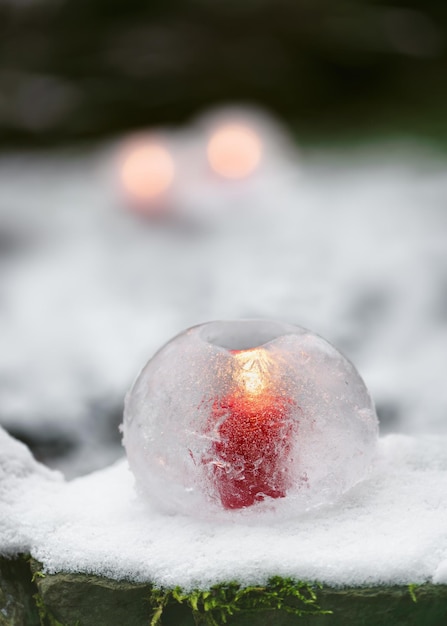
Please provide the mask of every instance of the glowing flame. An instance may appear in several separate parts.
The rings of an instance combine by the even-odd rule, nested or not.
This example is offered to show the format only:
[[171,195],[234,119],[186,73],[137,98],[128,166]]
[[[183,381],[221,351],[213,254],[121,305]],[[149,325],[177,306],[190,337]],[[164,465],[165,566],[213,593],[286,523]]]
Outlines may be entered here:
[[251,174],[259,164],[262,154],[262,146],[261,141],[257,134],[247,126],[240,124],[227,124],[216,131],[211,138],[209,142],[207,151],[210,164],[214,171],[223,177],[233,179],[240,179],[245,178]]
[[239,386],[244,393],[255,396],[262,394],[271,384],[272,369],[275,363],[267,351],[261,348],[251,349],[251,350],[233,351],[234,365],[233,376]]
[[149,142],[143,143],[141,142],[129,148],[122,162],[120,174],[122,183],[125,189],[130,196],[139,201],[149,201],[160,196],[169,188],[172,183],[174,175],[174,162],[169,152],[166,147],[159,143],[153,142]]

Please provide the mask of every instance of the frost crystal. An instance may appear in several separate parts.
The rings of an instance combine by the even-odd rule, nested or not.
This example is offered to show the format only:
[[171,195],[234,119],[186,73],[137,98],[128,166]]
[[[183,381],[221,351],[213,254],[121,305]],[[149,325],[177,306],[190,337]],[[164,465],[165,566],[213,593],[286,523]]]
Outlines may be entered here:
[[194,327],[177,336],[162,348],[143,369],[126,398],[123,431],[128,460],[140,490],[165,511],[205,516],[234,514],[238,509],[247,514],[282,510],[284,514],[293,514],[317,505],[331,502],[366,476],[374,458],[378,433],[377,417],[366,386],[352,364],[330,344],[318,336],[298,326],[259,320],[211,322]]

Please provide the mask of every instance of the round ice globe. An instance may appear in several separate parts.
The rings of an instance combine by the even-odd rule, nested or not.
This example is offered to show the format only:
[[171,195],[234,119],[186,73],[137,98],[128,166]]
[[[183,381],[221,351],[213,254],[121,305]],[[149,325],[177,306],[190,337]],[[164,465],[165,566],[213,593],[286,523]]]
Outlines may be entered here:
[[136,478],[138,489],[156,506],[168,512],[177,512],[200,516],[257,515],[267,512],[295,514],[314,506],[332,502],[367,475],[374,459],[378,432],[378,422],[372,401],[365,385],[352,363],[324,339],[299,326],[263,320],[209,322],[186,330],[162,347],[142,370],[126,398],[123,428],[123,439],[130,467]]

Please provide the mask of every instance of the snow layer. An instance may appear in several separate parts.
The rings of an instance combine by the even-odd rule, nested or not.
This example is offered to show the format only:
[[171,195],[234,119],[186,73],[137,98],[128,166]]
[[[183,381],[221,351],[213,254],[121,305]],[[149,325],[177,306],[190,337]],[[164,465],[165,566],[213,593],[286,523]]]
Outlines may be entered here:
[[272,167],[260,177],[234,186],[211,177],[199,155],[196,134],[193,152],[179,130],[175,146],[179,177],[176,194],[177,220],[146,220],[126,209],[109,183],[116,147],[93,151],[5,154],[0,161],[0,237],[7,238],[9,249],[0,259],[0,423],[17,434],[32,432],[42,438],[51,432],[76,443],[78,457],[54,463],[72,476],[106,465],[120,453],[117,435],[115,449],[102,443],[110,439],[106,422],[113,414],[115,434],[125,392],[142,365],[166,341],[188,326],[209,320],[248,317],[267,317],[305,326],[329,340],[356,364],[376,403],[384,432],[397,431],[407,433],[447,431],[447,305],[447,180],[445,159],[414,146],[378,149],[349,155],[305,155],[284,167]]
[[29,497],[31,496],[40,502],[39,508],[45,508],[48,495],[56,483],[62,484],[62,475],[36,462],[32,455],[26,446],[11,437],[0,427],[0,554],[6,554],[29,551],[31,536],[35,527],[35,521],[33,515],[34,506],[30,509]]
[[[0,419],[10,430],[71,436],[80,445],[77,460],[59,463],[73,475],[105,464],[122,452],[117,444],[112,453],[102,417],[114,411],[119,421],[121,401],[140,367],[166,341],[188,326],[213,319],[265,316],[303,325],[327,338],[355,363],[375,399],[386,430],[397,429],[406,434],[387,436],[380,441],[381,457],[374,474],[335,505],[286,521],[253,524],[239,515],[236,522],[219,523],[157,513],[137,498],[126,462],[67,483],[35,462],[25,447],[2,433],[0,437],[0,554],[30,551],[50,570],[86,571],[188,587],[236,578],[248,583],[276,573],[331,583],[447,582],[447,386],[444,379],[447,368],[447,181],[445,160],[407,147],[405,151],[382,150],[346,158],[339,155],[304,158],[283,173],[275,170],[254,181],[233,187],[208,178],[204,170],[182,179],[177,190],[178,218],[154,223],[126,211],[98,173],[111,154],[108,150],[95,152],[4,155],[0,161],[0,240],[7,243],[0,250]],[[196,162],[181,143],[189,164]]]
[[199,520],[179,515],[164,516],[137,497],[125,459],[106,469],[66,483],[31,460],[24,447],[3,434],[0,439],[0,455],[4,460],[0,485],[3,506],[0,519],[0,554],[28,551],[43,562],[47,571],[89,572],[112,577],[154,582],[164,586],[206,587],[214,583],[236,579],[247,584],[264,581],[269,575],[277,574],[336,585],[403,584],[424,582],[447,583],[447,438],[429,436],[416,438],[403,435],[388,435],[380,440],[380,457],[373,475],[331,506],[312,511],[287,521],[273,518],[256,523],[235,512],[234,518],[224,522]]
[[104,163],[112,163],[114,150],[38,154],[5,154],[0,161],[0,236],[9,237],[10,252],[0,257],[0,423],[16,432],[57,433],[75,441],[82,456],[76,466],[60,465],[72,475],[107,465],[120,452],[100,445],[107,437],[104,421],[110,413],[120,414],[125,393],[139,369],[162,344],[186,327],[216,318],[267,317],[306,326],[329,340],[355,363],[375,399],[384,432],[394,430],[407,433],[447,431],[447,387],[444,382],[447,365],[447,209],[446,161],[415,147],[365,152],[356,155],[309,155],[283,169],[273,170],[246,184],[231,186],[209,178],[203,170],[190,173],[191,163],[201,163],[178,141],[190,168],[178,184],[178,220],[146,221],[121,205],[103,173]]

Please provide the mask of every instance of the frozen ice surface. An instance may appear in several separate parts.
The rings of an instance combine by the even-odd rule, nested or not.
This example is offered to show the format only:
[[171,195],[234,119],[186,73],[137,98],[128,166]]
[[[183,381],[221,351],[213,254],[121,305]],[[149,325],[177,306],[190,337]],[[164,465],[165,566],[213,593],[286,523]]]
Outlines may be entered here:
[[312,506],[333,501],[368,474],[375,455],[378,432],[378,422],[372,402],[364,383],[352,364],[324,339],[298,326],[266,320],[209,322],[186,330],[161,348],[142,371],[126,398],[123,428],[124,441],[130,466],[136,476],[140,490],[165,511],[207,516],[244,508],[255,516],[278,508],[285,515],[293,515]]
[[337,503],[286,519],[280,517],[255,523],[241,516],[225,521],[198,520],[190,516],[164,514],[136,495],[133,477],[124,460],[106,469],[66,483],[31,461],[24,448],[3,435],[0,439],[0,459],[7,450],[26,471],[18,473],[6,462],[0,482],[3,506],[0,512],[0,554],[27,551],[43,562],[47,571],[89,572],[112,577],[154,582],[164,586],[205,587],[218,582],[236,580],[247,584],[264,581],[271,575],[292,576],[302,580],[315,580],[334,585],[408,584],[429,581],[447,584],[447,441],[446,437],[389,435],[379,440],[379,458],[371,477],[348,492]]

